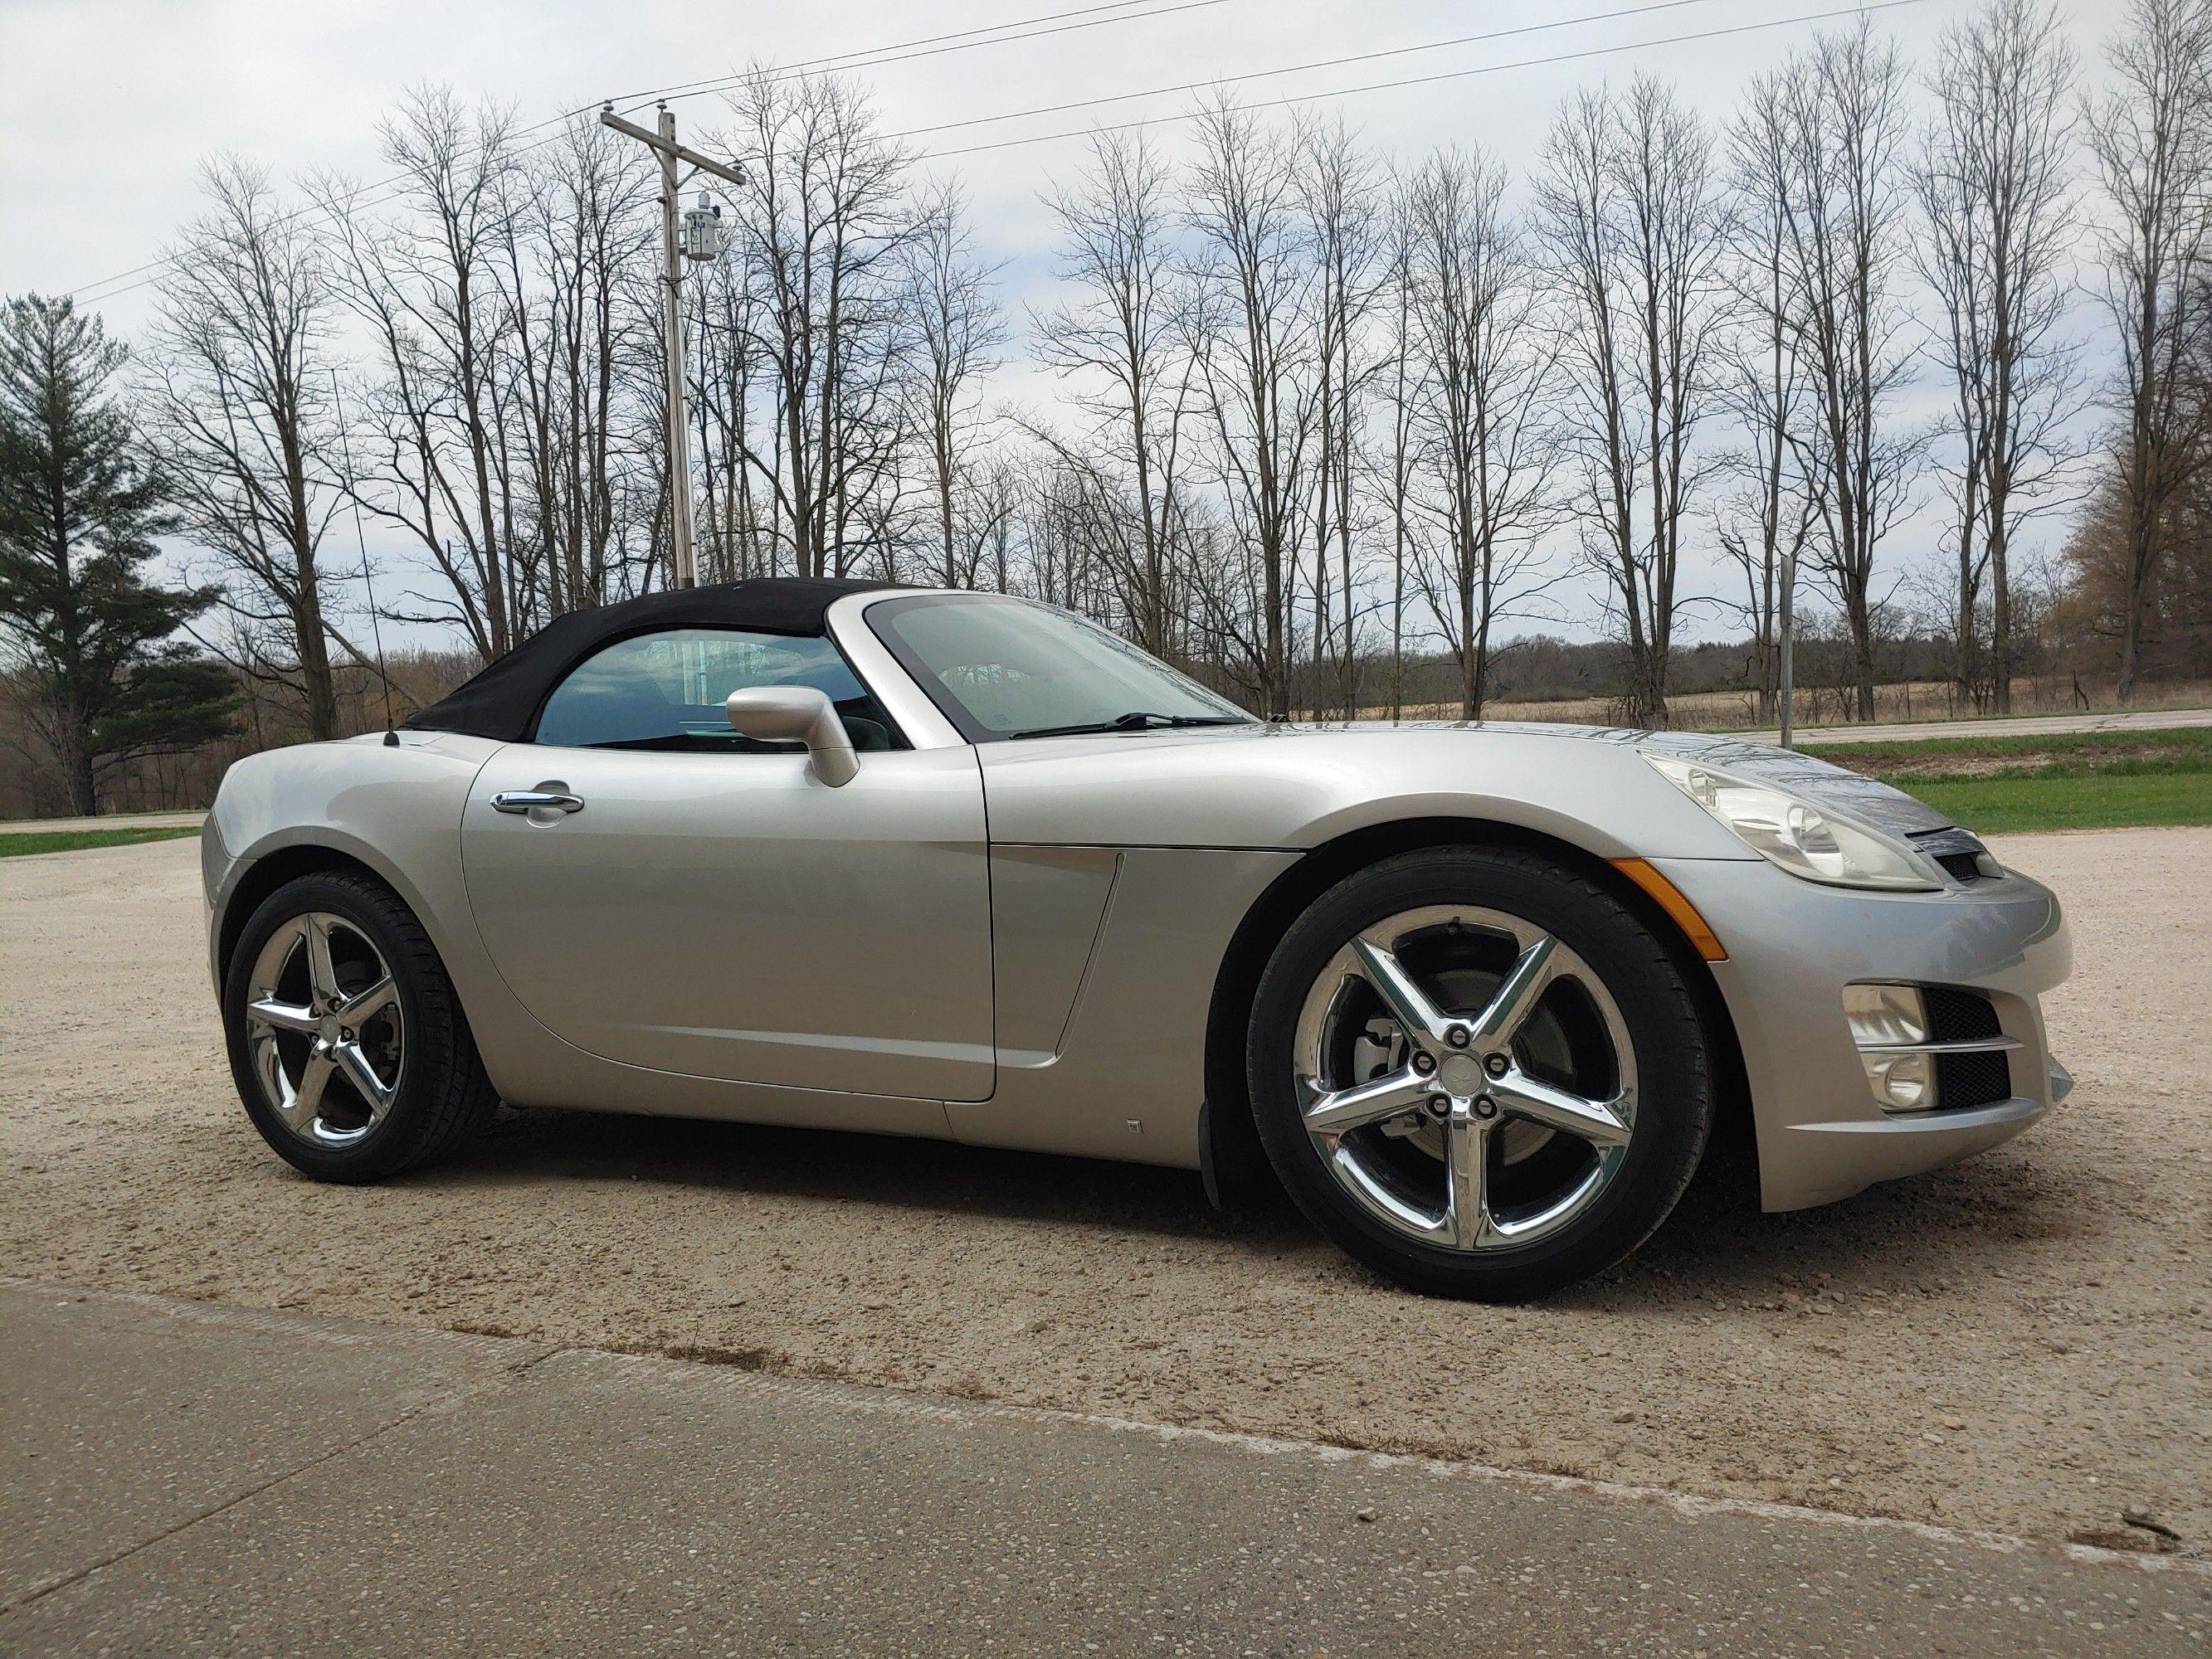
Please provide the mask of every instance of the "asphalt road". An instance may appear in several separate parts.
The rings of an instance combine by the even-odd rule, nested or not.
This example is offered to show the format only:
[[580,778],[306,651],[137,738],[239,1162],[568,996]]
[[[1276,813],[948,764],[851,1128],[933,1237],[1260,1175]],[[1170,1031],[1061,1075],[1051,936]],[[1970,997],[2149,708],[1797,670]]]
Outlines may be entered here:
[[[2008,718],[1799,727],[1793,736],[1800,745],[1893,742],[1969,738],[2010,738],[2193,728],[2212,725],[2212,708],[2150,710],[2064,715],[2019,716]],[[1779,733],[1771,729],[1733,734],[1757,741],[1775,742]]]
[[755,1375],[742,1369],[9,1282],[0,1295],[0,1650],[11,1654],[1392,1653],[1946,1655],[2201,1653],[2212,1635],[2212,1570],[1772,1506],[1718,1504],[1450,1464]]

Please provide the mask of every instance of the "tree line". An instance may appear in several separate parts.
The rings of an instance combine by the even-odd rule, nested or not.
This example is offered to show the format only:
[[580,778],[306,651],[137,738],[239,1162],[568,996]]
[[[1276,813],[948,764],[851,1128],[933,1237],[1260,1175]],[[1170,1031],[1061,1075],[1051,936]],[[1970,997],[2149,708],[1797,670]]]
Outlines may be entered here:
[[[1663,726],[1698,608],[1738,626],[1761,714],[1771,711],[1786,608],[1807,602],[1835,636],[1850,713],[1872,719],[1885,647],[1905,635],[1933,642],[1961,705],[1997,713],[2053,629],[2104,656],[2122,702],[2147,675],[2212,669],[2212,0],[2135,0],[2090,96],[2051,7],[1983,0],[1917,76],[1869,21],[1810,39],[1711,122],[1652,76],[1570,95],[1522,178],[1474,142],[1407,158],[1380,155],[1338,118],[1203,100],[1173,155],[1139,130],[1097,135],[1082,165],[1047,189],[1054,270],[1046,298],[1017,313],[978,241],[958,179],[930,173],[848,78],[755,68],[702,144],[743,160],[748,183],[717,190],[726,251],[685,283],[699,579],[839,573],[1023,592],[1082,611],[1273,716],[1392,714],[1434,701],[1474,718],[1498,693],[1501,647],[1578,595],[1598,603],[1620,718]],[[210,164],[204,206],[162,265],[156,320],[130,356],[64,301],[16,301],[0,331],[0,610],[28,743],[88,803],[102,767],[230,721],[219,668],[311,738],[337,732],[345,684],[381,672],[354,586],[382,548],[381,619],[443,625],[482,661],[562,612],[665,585],[671,564],[656,265],[658,173],[639,148],[587,119],[525,131],[506,111],[433,88],[412,94],[380,129],[385,183],[317,176],[290,192],[234,158]],[[2027,532],[2059,514],[2075,526],[2060,571],[2045,569]],[[143,574],[156,544],[183,547],[192,582],[162,588]],[[134,616],[89,647],[82,618],[106,605]],[[1052,388],[1041,404],[1000,390],[1024,368]],[[1898,545],[1939,504],[1940,545]]]

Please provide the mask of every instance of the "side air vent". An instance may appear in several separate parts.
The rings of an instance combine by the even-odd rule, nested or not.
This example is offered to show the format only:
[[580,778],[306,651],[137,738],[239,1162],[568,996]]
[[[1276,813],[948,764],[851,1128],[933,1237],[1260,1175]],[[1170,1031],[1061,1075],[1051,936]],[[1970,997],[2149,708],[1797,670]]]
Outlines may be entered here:
[[1909,838],[1954,879],[1965,884],[1999,878],[2003,871],[1977,836],[1962,828],[1953,826],[1939,830],[1913,833]]

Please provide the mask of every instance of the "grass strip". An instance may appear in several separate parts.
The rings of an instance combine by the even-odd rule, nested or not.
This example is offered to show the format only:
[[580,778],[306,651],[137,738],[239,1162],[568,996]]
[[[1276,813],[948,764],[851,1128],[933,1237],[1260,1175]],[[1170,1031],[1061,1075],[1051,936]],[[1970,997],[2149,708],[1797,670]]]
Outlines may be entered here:
[[1891,779],[1960,824],[1981,834],[2027,833],[2064,830],[2212,824],[2212,770],[2148,773],[2102,772],[2076,776],[1984,777],[1938,781]]
[[1990,736],[1847,744],[1806,745],[1806,753],[1862,773],[1886,777],[1955,775],[1993,778],[2073,775],[2125,769],[2138,773],[2212,769],[2212,726],[2164,730],[2066,733],[2045,736]]
[[170,826],[111,830],[0,832],[0,858],[82,850],[174,839],[199,834],[198,826]]

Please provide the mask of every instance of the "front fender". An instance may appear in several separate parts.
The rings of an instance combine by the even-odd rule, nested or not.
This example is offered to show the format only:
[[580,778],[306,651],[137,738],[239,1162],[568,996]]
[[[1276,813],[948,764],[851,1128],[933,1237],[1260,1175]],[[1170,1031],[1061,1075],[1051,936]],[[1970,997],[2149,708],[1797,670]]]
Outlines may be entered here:
[[288,849],[313,847],[337,852],[369,867],[398,893],[445,954],[460,931],[453,923],[468,915],[460,881],[459,825],[462,808],[477,772],[499,745],[482,739],[439,737],[386,744],[378,738],[295,746],[247,757],[228,769],[211,807],[208,824],[226,854],[219,875],[207,864],[213,933],[220,940],[231,902],[258,863]]
[[404,733],[398,744],[385,744],[380,737],[293,747],[251,757],[229,769],[210,811],[206,836],[222,848],[221,858],[208,856],[209,839],[203,843],[211,962],[221,990],[222,942],[246,918],[234,911],[242,895],[257,903],[266,885],[256,878],[273,860],[313,850],[358,863],[390,885],[424,927],[455,986],[495,1085],[501,1081],[502,1055],[542,1036],[495,969],[475,928],[463,878],[459,824],[469,790],[483,763],[501,744],[458,734]]

